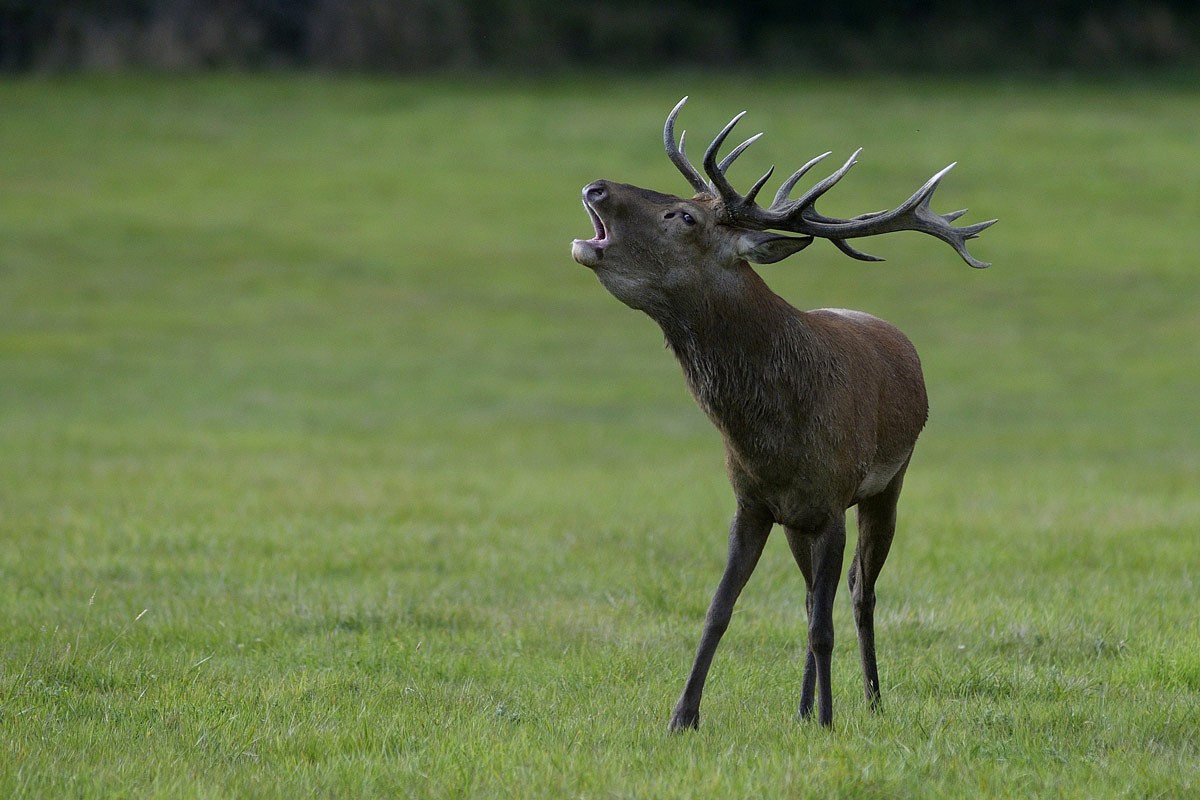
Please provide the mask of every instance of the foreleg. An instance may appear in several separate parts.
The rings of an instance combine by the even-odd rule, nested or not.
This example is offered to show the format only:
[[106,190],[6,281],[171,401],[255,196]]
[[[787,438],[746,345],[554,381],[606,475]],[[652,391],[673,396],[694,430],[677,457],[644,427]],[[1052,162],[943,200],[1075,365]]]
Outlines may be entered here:
[[771,517],[760,510],[740,506],[731,525],[728,554],[724,572],[709,606],[699,646],[684,689],[675,707],[670,723],[670,730],[675,731],[698,727],[700,702],[707,675],[717,646],[729,623],[735,603],[757,564],[773,524]]

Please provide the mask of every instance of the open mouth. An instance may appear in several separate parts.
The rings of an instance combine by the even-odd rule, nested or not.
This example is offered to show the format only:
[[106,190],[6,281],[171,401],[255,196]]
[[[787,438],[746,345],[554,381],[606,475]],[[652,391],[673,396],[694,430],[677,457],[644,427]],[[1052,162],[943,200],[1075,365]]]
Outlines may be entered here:
[[572,256],[578,262],[589,267],[596,267],[603,258],[605,248],[609,242],[609,234],[601,217],[585,199],[584,204],[593,225],[595,234],[593,238],[585,240],[576,238],[572,243]]
[[598,247],[602,247],[608,242],[608,234],[602,219],[596,211],[585,201],[584,206],[590,216],[595,232],[595,237],[587,241],[587,243]]

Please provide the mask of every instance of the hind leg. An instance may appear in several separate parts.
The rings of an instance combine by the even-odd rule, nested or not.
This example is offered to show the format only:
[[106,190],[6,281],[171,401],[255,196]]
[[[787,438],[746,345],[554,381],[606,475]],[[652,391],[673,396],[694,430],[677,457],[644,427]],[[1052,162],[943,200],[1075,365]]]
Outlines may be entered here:
[[813,687],[815,683],[818,722],[825,727],[832,726],[831,659],[834,642],[832,609],[842,563],[845,538],[844,514],[836,514],[822,521],[808,536],[792,528],[785,528],[793,556],[804,571],[807,550],[807,562],[811,567],[811,582],[806,574],[806,581],[812,589],[809,593],[808,648],[799,715],[806,718],[811,715],[813,704]]
[[[813,576],[811,548],[798,530],[791,528],[785,528],[787,539],[794,558],[804,578],[806,591],[806,617],[811,617],[813,604]],[[815,699],[816,677],[816,661],[811,647],[806,647],[806,654],[799,711],[800,716],[806,719],[811,716]]]
[[907,462],[882,492],[859,503],[857,507],[858,541],[848,576],[862,664],[865,697],[873,710],[880,708],[880,691],[874,633],[875,583],[889,552],[895,531],[897,503],[907,467]]

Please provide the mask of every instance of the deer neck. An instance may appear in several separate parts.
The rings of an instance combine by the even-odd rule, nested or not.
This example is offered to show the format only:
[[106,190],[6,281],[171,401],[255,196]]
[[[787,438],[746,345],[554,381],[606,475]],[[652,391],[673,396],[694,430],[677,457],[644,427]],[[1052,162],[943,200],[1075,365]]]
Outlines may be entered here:
[[790,417],[797,411],[796,404],[803,403],[814,378],[820,373],[820,351],[802,314],[768,288],[761,278],[747,265],[723,286],[706,287],[704,294],[685,302],[673,303],[667,313],[651,313],[665,333],[667,344],[679,361],[690,389],[698,402],[726,437],[735,441],[759,439],[783,417]]

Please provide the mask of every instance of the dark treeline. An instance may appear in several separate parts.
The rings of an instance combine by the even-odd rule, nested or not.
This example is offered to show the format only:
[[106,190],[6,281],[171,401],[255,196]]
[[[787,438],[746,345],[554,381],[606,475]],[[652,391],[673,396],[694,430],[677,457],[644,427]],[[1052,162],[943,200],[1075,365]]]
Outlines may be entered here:
[[0,0],[0,71],[244,68],[300,68],[403,72],[497,68],[533,72],[565,67],[626,69],[653,66],[791,66],[817,69],[947,71],[1158,68],[1200,65],[1200,11],[1195,0],[1108,1],[1104,0],[956,0],[841,0],[831,3],[761,0],[637,3],[621,0],[575,3],[564,0]]

